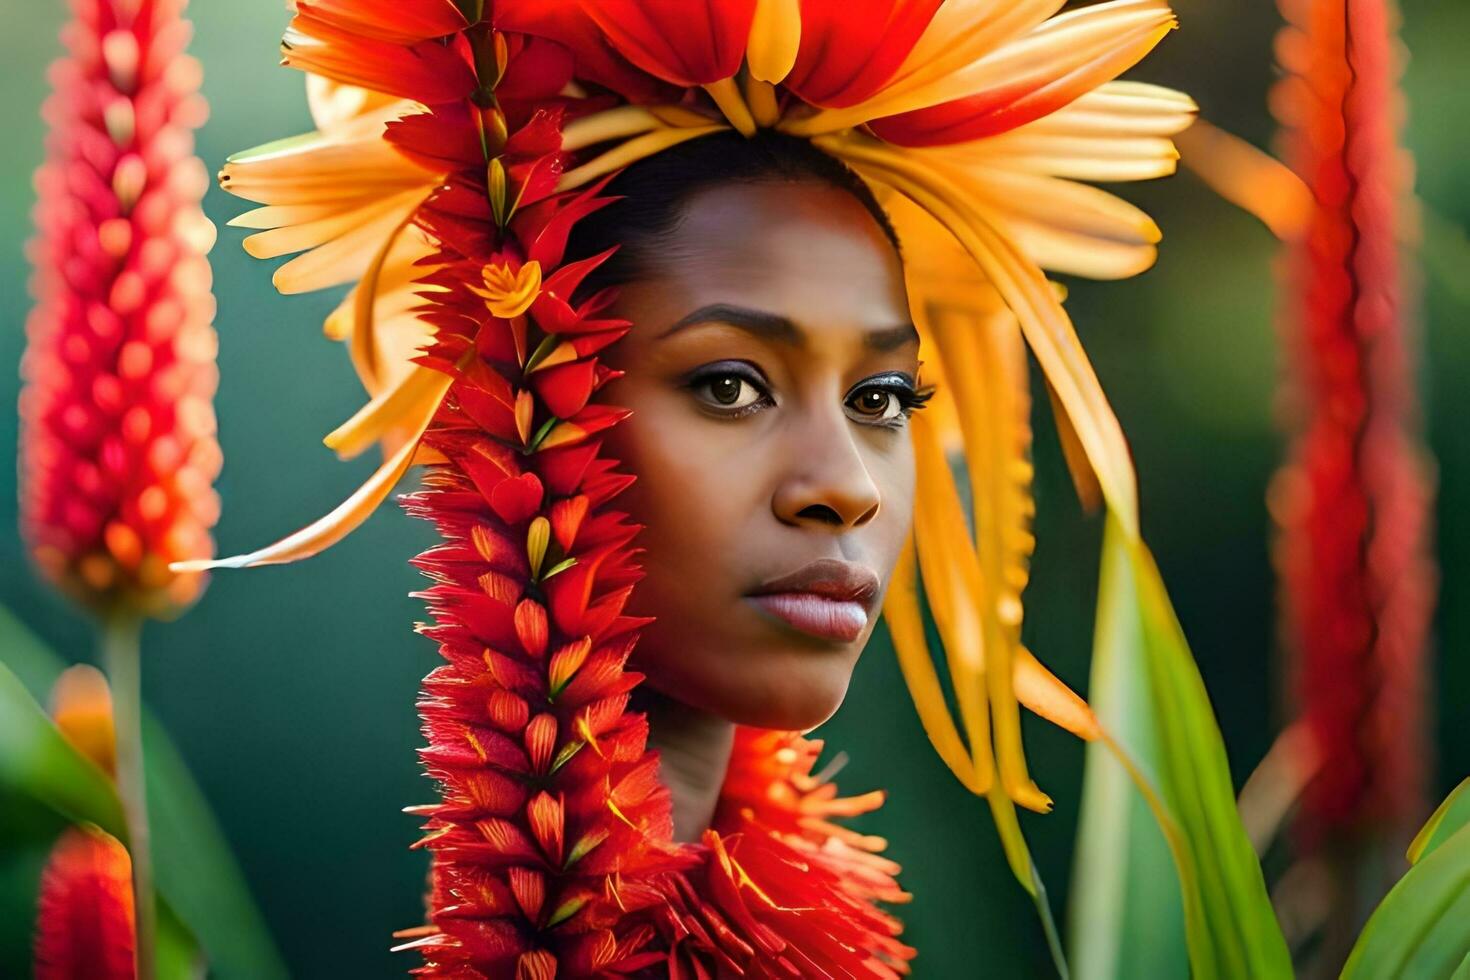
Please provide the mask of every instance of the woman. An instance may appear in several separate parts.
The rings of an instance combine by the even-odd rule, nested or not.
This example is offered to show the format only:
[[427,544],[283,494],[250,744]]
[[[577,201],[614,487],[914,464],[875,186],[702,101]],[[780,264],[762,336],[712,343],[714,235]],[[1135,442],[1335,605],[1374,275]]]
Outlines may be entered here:
[[[284,46],[287,64],[309,71],[318,133],[231,160],[225,187],[268,206],[241,217],[257,256],[309,250],[276,271],[288,293],[361,280],[327,327],[346,339],[374,400],[326,441],[345,455],[383,442],[389,459],[351,501],[277,545],[214,564],[229,567],[297,560],[332,544],[364,519],[414,461],[431,465],[409,509],[435,522],[444,541],[418,558],[444,664],[424,680],[425,763],[443,798],[422,808],[434,865],[427,926],[406,933],[431,976],[895,976],[913,954],[877,902],[903,899],[878,842],[832,822],[876,806],[878,795],[845,800],[811,771],[819,746],[796,735],[836,711],[896,569],[886,608],[909,682],[936,748],[968,787],[989,794],[1014,868],[1030,884],[1012,803],[1046,809],[1021,755],[1016,699],[1089,738],[1097,732],[1087,708],[1019,647],[1019,599],[1028,551],[1023,330],[1048,373],[1079,457],[1125,526],[1135,526],[1127,451],[1038,263],[1095,276],[1123,276],[1150,263],[1157,230],[1128,206],[1057,176],[1138,179],[1173,167],[1167,135],[1188,122],[1189,100],[1148,86],[1099,86],[1141,57],[1173,24],[1162,2],[1121,0],[1047,20],[1048,4],[877,0],[860,17],[840,3],[725,0],[703,4],[301,0]],[[918,557],[965,723],[962,743],[923,645],[908,538],[918,452]],[[945,423],[924,426],[914,312],[928,323],[953,391]],[[970,451],[981,549],[970,539],[941,444],[962,437]],[[1018,316],[976,312],[990,297],[981,268]],[[889,217],[910,228],[901,260]]]
[[651,734],[673,794],[676,839],[696,840],[714,810],[736,723],[786,731],[812,729],[838,709],[855,663],[876,622],[883,589],[910,528],[914,475],[906,418],[926,397],[918,383],[918,334],[910,320],[895,236],[869,190],[834,159],[791,136],[720,134],[685,144],[624,171],[606,190],[619,200],[580,225],[568,248],[572,256],[592,256],[621,241],[622,247],[592,285],[620,287],[609,313],[636,325],[609,353],[610,365],[625,373],[607,389],[607,398],[634,414],[610,433],[608,447],[638,479],[620,499],[640,525],[645,577],[629,610],[650,617],[633,659],[665,699],[653,711]]

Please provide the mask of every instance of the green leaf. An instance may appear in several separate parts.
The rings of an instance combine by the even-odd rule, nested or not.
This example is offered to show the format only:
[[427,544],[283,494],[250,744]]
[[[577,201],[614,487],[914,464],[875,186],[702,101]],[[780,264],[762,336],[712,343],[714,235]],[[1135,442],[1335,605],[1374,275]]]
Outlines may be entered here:
[[[206,952],[212,977],[267,980],[288,975],[238,867],[204,797],[162,727],[145,715],[144,739],[158,890]],[[43,697],[66,664],[31,634],[12,614],[0,607],[0,785],[39,799],[74,821],[91,821],[125,842],[126,835],[118,799],[108,779],[64,740],[35,699]]]
[[1409,846],[1407,856],[1410,863],[1415,864],[1470,821],[1470,778],[1466,778],[1445,799],[1426,822]]
[[73,821],[91,821],[121,839],[126,837],[121,807],[106,775],[70,745],[13,671],[0,662],[0,784],[40,801]]
[[[1127,536],[1111,514],[1105,532],[1093,677],[1107,711],[1127,714],[1127,722],[1109,746],[1149,806],[1174,858],[1183,910],[1184,930],[1191,972],[1199,980],[1218,977],[1291,977],[1290,956],[1268,898],[1258,861],[1239,818],[1222,738],[1206,691],[1150,553],[1140,540]],[[1084,817],[1084,828],[1095,827],[1107,842],[1087,842],[1093,849],[1078,871],[1093,878],[1079,880],[1085,910],[1107,916],[1110,928],[1086,922],[1075,927],[1074,962],[1081,964],[1092,948],[1109,964],[1128,963],[1128,975],[1136,975],[1133,961],[1122,959],[1123,939],[1105,934],[1126,922],[1130,910],[1108,908],[1107,900],[1129,897],[1129,883],[1150,872],[1132,865],[1135,860],[1157,861],[1137,832],[1132,810],[1138,803],[1106,769],[1092,781],[1092,800],[1106,812]],[[1112,843],[1122,852],[1098,852]],[[1100,756],[1094,751],[1088,764],[1095,767]]]
[[1376,980],[1380,978],[1459,978],[1470,973],[1465,963],[1470,959],[1470,824],[1463,824],[1421,854],[1420,858],[1385,897],[1367,923],[1344,968],[1342,980]]
[[[1069,912],[1069,957],[1079,980],[1113,980],[1120,977],[1179,977],[1189,975],[1181,894],[1168,844],[1142,796],[1135,790],[1127,771],[1101,741],[1087,744],[1080,816],[1076,841]],[[1148,682],[1143,670],[1125,669],[1130,662],[1117,651],[1139,648],[1143,642],[1135,595],[1124,603],[1115,598],[1098,609],[1088,700],[1100,722],[1141,766],[1158,757],[1156,734],[1147,709]],[[1126,587],[1115,579],[1115,589]]]

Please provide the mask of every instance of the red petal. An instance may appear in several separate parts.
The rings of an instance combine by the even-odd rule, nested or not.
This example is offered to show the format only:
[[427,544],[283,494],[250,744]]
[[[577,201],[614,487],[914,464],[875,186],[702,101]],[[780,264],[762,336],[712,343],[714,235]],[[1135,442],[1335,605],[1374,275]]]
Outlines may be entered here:
[[517,636],[523,648],[528,655],[539,658],[545,653],[549,640],[547,616],[545,607],[531,599],[524,599],[516,606],[514,614],[514,623]]
[[514,3],[495,3],[493,15],[496,27],[502,30],[530,34],[550,39],[568,48],[574,56],[577,76],[617,92],[632,102],[644,104],[674,101],[678,95],[667,84],[649,76],[628,63],[611,45],[603,32],[573,0],[518,0]]
[[489,501],[492,508],[506,523],[514,525],[532,516],[540,508],[544,493],[541,482],[534,473],[523,473],[517,477],[503,480],[489,493]]
[[589,509],[589,502],[585,494],[556,501],[550,509],[549,519],[555,539],[564,552],[570,552]]
[[531,376],[532,386],[554,416],[563,419],[571,418],[585,407],[594,389],[596,378],[596,363],[590,360],[579,360],[538,371]]
[[880,90],[899,68],[935,14],[943,0],[801,0],[801,43],[796,63],[783,84],[802,99],[816,106],[840,108],[858,104]]
[[479,84],[462,34],[447,46],[431,39],[407,47],[359,35],[302,12],[293,19],[281,43],[285,65],[375,91],[428,104],[458,101],[470,95]]
[[301,14],[310,15],[362,36],[397,43],[410,43],[448,35],[469,26],[464,16],[452,0],[419,0],[413,3],[405,3],[401,0],[297,0],[296,8]]
[[686,0],[680,3],[644,4],[609,4],[604,0],[581,0],[582,10],[594,20],[611,43],[636,66],[679,87],[701,85],[734,76],[744,57],[757,0]]

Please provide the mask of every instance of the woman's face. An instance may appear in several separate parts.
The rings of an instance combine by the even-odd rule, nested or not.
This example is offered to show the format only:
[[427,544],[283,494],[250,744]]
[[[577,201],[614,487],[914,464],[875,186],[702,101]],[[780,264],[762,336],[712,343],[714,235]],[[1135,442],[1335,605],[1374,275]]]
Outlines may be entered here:
[[633,417],[613,429],[609,447],[639,479],[619,500],[645,528],[638,540],[647,576],[635,591],[630,613],[655,617],[634,655],[654,686],[673,698],[742,724],[794,730],[817,726],[840,706],[856,661],[879,615],[883,591],[909,529],[915,471],[905,423],[916,385],[918,338],[909,316],[898,255],[870,214],[847,191],[809,182],[730,185],[700,192],[687,202],[678,225],[646,263],[644,279],[625,285],[611,313],[635,324],[609,360],[625,374],[608,387],[607,401],[633,409]]

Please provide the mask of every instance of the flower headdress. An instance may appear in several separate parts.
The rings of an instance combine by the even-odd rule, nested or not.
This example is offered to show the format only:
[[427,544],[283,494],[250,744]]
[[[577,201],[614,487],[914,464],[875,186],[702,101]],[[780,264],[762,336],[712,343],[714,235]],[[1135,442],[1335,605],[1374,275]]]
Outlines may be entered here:
[[[436,929],[480,950],[520,948],[498,932],[510,907],[542,933],[577,917],[594,936],[607,876],[578,893],[562,872],[596,872],[596,850],[612,835],[656,837],[668,811],[644,763],[642,723],[622,710],[636,677],[621,671],[641,623],[621,614],[637,574],[629,544],[636,530],[606,505],[629,482],[602,453],[598,434],[626,414],[592,398],[611,374],[597,356],[631,325],[602,316],[610,296],[569,301],[601,257],[563,263],[570,227],[606,202],[600,189],[621,167],[712,132],[769,128],[805,138],[849,165],[878,190],[904,241],[910,292],[927,359],[942,377],[942,410],[913,424],[921,475],[914,548],[902,559],[885,608],[903,667],[931,740],[959,779],[990,799],[1022,883],[1034,881],[1011,806],[1049,807],[1024,765],[1017,700],[1087,739],[1099,733],[1089,709],[1020,645],[1021,600],[1031,546],[1026,346],[1041,364],[1079,490],[1105,501],[1125,535],[1137,536],[1136,487],[1123,435],[1044,269],[1102,278],[1128,277],[1151,265],[1159,232],[1144,213],[1078,180],[1138,180],[1172,173],[1176,154],[1168,137],[1190,123],[1194,106],[1183,94],[1114,78],[1141,59],[1176,23],[1164,0],[1113,0],[1059,14],[1061,0],[300,0],[283,44],[285,64],[305,71],[316,131],[232,157],[220,177],[227,190],[265,206],[240,217],[253,256],[297,255],[274,274],[283,293],[356,283],[325,324],[328,335],[345,341],[372,400],[325,439],[344,457],[383,443],[388,458],[359,491],[324,518],[271,546],[210,565],[232,567],[297,561],[330,546],[363,522],[413,463],[437,464],[412,505],[437,523],[446,541],[420,558],[447,665],[427,681],[428,765],[445,788],[445,803],[426,809],[438,863]],[[559,905],[543,894],[546,879],[473,877],[487,838],[558,864]],[[548,777],[569,766],[594,767],[610,792],[606,804],[530,791],[504,771]],[[962,724],[952,721],[928,650],[914,585],[920,573],[944,647]],[[556,952],[585,965],[614,963],[637,943],[616,932]],[[642,901],[635,879],[669,859],[651,845],[619,864],[618,907]],[[963,445],[975,497],[974,540],[952,534],[966,522],[945,449]],[[550,969],[522,957],[527,977]]]

